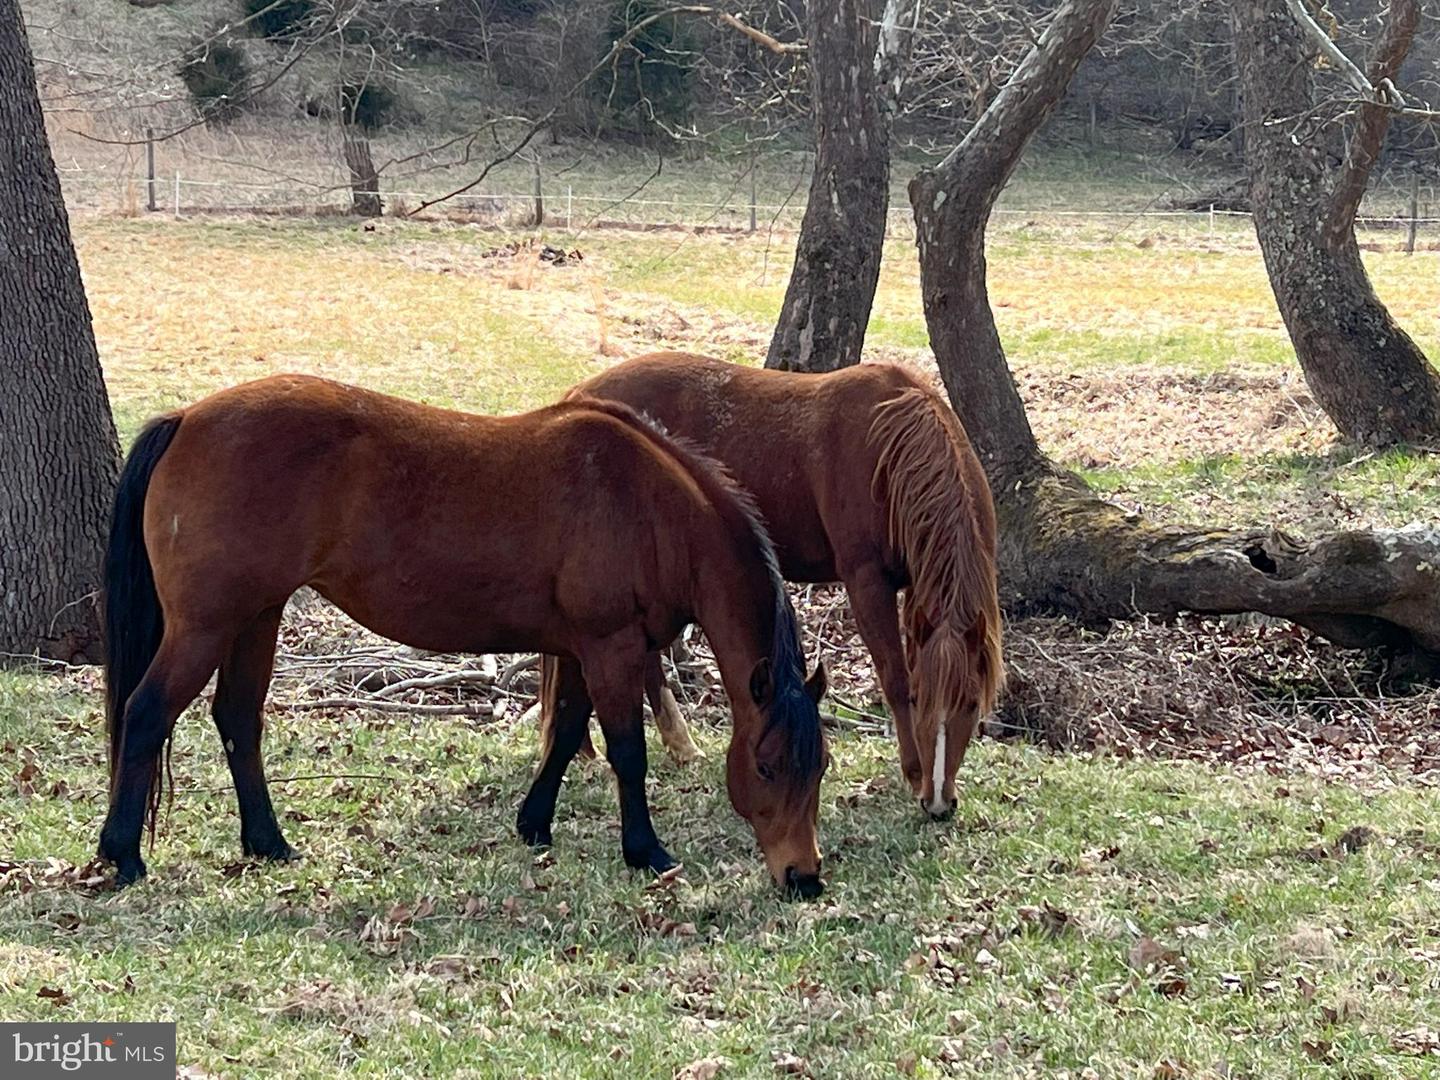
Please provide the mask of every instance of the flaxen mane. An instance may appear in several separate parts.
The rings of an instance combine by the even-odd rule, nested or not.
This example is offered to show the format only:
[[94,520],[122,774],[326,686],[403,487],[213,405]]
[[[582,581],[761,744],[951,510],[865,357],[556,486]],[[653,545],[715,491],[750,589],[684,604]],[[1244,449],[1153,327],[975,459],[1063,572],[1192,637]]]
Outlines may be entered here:
[[916,698],[916,738],[933,743],[939,716],[973,701],[981,718],[992,709],[1003,678],[1001,623],[996,586],[994,509],[980,465],[954,412],[931,390],[914,385],[877,407],[868,441],[878,449],[872,492],[887,510],[890,542],[905,560],[910,580],[903,616],[905,631],[919,657],[913,685]]

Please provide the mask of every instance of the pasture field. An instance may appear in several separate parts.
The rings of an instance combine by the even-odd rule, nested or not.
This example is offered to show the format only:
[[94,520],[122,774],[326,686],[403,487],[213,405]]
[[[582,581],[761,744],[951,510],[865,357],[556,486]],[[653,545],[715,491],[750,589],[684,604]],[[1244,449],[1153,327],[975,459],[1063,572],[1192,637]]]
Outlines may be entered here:
[[[283,825],[304,860],[278,867],[241,862],[228,772],[202,706],[181,718],[174,750],[177,794],[140,886],[117,894],[97,887],[91,860],[106,797],[98,672],[0,670],[0,827],[10,838],[0,870],[0,1014],[9,1019],[176,1019],[185,1076],[1100,1076],[1415,1076],[1440,1072],[1440,836],[1433,788],[1440,700],[1431,692],[1398,700],[1410,720],[1398,735],[1384,710],[1355,704],[1366,662],[1279,631],[1286,655],[1323,653],[1323,663],[1235,674],[1236,629],[1154,629],[1077,642],[1073,630],[1026,624],[1013,644],[1024,687],[1062,666],[1088,685],[1107,663],[1142,670],[1136,640],[1187,641],[1191,658],[1157,674],[1200,703],[1182,733],[1205,752],[1174,753],[1183,724],[1138,746],[1060,752],[1022,741],[980,740],[966,759],[956,820],[926,823],[900,785],[892,747],[869,720],[883,707],[853,649],[841,658],[821,825],[829,889],[817,903],[785,903],[772,893],[748,832],[723,795],[724,713],[701,708],[694,727],[707,761],[677,767],[652,739],[652,798],[660,837],[686,865],[681,879],[657,884],[622,867],[612,786],[602,763],[577,763],[562,795],[553,852],[537,856],[513,838],[513,818],[533,761],[534,734],[505,715],[414,716],[349,707],[305,708],[316,687],[283,678],[272,699],[266,757]],[[751,360],[763,354],[792,254],[784,237],[603,230],[543,240],[584,257],[551,266],[515,235],[454,224],[214,217],[173,220],[77,217],[74,226],[116,418],[127,441],[149,414],[254,376],[305,370],[444,405],[497,412],[538,405],[615,357],[668,346]],[[991,244],[992,300],[1040,441],[1116,498],[1164,520],[1273,521],[1297,531],[1434,516],[1436,459],[1418,453],[1343,454],[1298,376],[1252,240],[1242,227],[1081,225],[1055,220],[1005,221]],[[929,365],[912,249],[901,239],[888,250],[869,348],[875,357]],[[1432,354],[1440,352],[1440,253],[1369,255],[1380,293]],[[285,630],[282,663],[340,653],[366,640],[303,604]],[[1208,697],[1228,678],[1245,687],[1215,727]],[[1281,709],[1303,730],[1292,741],[1272,721]]]

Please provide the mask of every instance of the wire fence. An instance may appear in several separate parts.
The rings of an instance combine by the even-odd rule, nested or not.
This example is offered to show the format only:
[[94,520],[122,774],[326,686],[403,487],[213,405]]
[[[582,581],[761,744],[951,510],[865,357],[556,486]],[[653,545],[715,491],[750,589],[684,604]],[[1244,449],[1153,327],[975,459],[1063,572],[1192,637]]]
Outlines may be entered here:
[[[723,198],[654,197],[643,189],[597,190],[596,181],[545,180],[537,168],[529,190],[472,191],[453,196],[429,208],[428,214],[502,228],[546,227],[573,233],[604,227],[663,228],[733,232],[792,232],[801,226],[808,176],[798,176],[784,200],[759,196],[752,166],[747,187],[743,175]],[[179,170],[148,175],[128,164],[116,169],[60,168],[67,203],[103,213],[185,215],[227,213],[334,215],[349,213],[353,201],[349,185],[339,181],[260,180],[198,176]],[[1219,239],[1253,238],[1250,213],[1223,204],[1171,206],[1164,194],[1115,200],[1113,189],[1105,189],[1110,204],[1087,209],[1052,205],[1014,205],[1004,200],[993,212],[1000,226],[1078,238],[1086,226],[1094,226],[1102,239],[1148,229],[1173,227]],[[1363,243],[1414,251],[1440,248],[1440,189],[1415,179],[1406,190],[1392,181],[1377,185],[1356,224]],[[387,188],[382,181],[380,193],[387,214],[401,217],[440,198],[444,191],[410,186]],[[903,198],[895,198],[888,213],[887,235],[914,237],[913,217]]]

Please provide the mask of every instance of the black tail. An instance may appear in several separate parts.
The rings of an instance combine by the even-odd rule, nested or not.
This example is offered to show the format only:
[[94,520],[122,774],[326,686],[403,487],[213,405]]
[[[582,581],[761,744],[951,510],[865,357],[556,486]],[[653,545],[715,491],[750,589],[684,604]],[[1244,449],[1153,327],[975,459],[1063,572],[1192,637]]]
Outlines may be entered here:
[[109,734],[109,758],[112,781],[116,771],[123,734],[125,706],[159,649],[164,623],[143,533],[144,506],[153,471],[169,446],[182,420],[178,414],[152,420],[136,440],[119,476],[104,567],[104,616],[107,722]]

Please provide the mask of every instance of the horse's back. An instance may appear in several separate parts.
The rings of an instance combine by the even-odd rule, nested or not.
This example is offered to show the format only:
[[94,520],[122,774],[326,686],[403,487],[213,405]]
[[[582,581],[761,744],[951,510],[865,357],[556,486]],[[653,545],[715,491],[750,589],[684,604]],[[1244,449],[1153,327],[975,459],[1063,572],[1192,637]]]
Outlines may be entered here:
[[787,578],[800,581],[834,581],[846,563],[886,556],[884,512],[869,492],[876,459],[867,437],[875,409],[907,389],[924,387],[914,375],[893,364],[864,364],[825,374],[792,373],[750,367],[685,353],[652,353],[619,364],[579,385],[571,394],[616,399],[650,416],[672,433],[694,440],[727,467],[741,485],[753,493],[774,542]]
[[[575,403],[509,417],[487,417],[439,409],[320,379],[284,375],[224,391],[183,410],[178,432],[155,475],[146,507],[146,540],[159,569],[157,581],[216,582],[204,595],[187,586],[185,599],[196,618],[219,618],[229,608],[264,609],[308,583],[377,633],[424,647],[474,651],[565,644],[554,637],[576,609],[585,608],[590,630],[633,616],[636,591],[657,588],[651,507],[679,489],[667,463],[622,419]],[[489,637],[474,638],[481,611]]]

